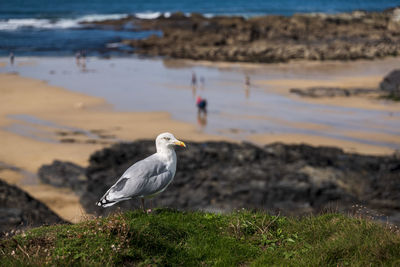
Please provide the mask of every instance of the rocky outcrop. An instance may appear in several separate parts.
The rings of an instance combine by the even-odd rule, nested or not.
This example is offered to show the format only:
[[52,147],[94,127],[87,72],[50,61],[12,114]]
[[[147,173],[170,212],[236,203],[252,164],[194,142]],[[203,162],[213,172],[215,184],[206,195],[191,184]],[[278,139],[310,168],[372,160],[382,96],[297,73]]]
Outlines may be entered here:
[[0,237],[6,233],[11,231],[25,229],[29,227],[35,227],[43,225],[57,224],[66,222],[53,212],[45,205],[39,201],[33,198],[27,193],[16,187],[8,184],[0,179]]
[[399,101],[400,99],[400,70],[393,70],[381,81],[379,89],[353,88],[324,87],[313,87],[301,89],[295,88],[290,89],[290,93],[296,94],[303,97],[311,97],[315,98],[324,97],[338,97],[363,96],[374,95],[375,97],[384,98],[392,100]]
[[317,60],[347,60],[380,58],[388,56],[398,56],[400,52],[400,25],[399,18],[400,8],[395,8],[381,12],[370,12],[356,11],[349,13],[331,15],[325,14],[296,14],[290,17],[282,16],[265,16],[246,19],[242,17],[220,17],[206,18],[199,14],[193,14],[187,17],[180,13],[174,14],[168,18],[162,16],[153,20],[143,20],[133,17],[128,18],[118,21],[106,21],[95,23],[98,27],[111,26],[117,29],[128,28],[134,25],[133,30],[158,30],[162,32],[162,36],[154,35],[146,39],[134,40],[125,40],[124,43],[133,46],[135,53],[156,56],[166,56],[174,58],[186,58],[198,60],[254,62],[285,62],[296,59]]
[[44,165],[38,169],[38,173],[39,179],[44,183],[52,185],[58,187],[66,187],[70,188],[76,192],[82,190],[80,189],[86,186],[86,177],[84,174],[84,168],[72,163],[67,163],[55,160],[52,164],[48,165]]
[[352,88],[325,87],[312,87],[304,89],[294,88],[290,89],[290,93],[296,94],[303,97],[311,97],[315,98],[324,97],[340,97],[361,96],[365,96],[371,94],[377,94],[381,93],[381,91],[377,89]]
[[[305,145],[284,145],[278,143],[260,147],[247,143],[240,144],[221,142],[189,143],[187,149],[178,151],[178,167],[176,177],[167,190],[154,198],[154,206],[164,206],[182,209],[199,209],[213,211],[228,211],[241,208],[256,208],[296,215],[317,212],[327,209],[338,211],[350,211],[353,205],[361,204],[389,216],[392,221],[400,223],[400,161],[393,156],[379,157],[344,153],[341,149],[326,147],[313,147]],[[99,214],[114,210],[98,208],[95,203],[130,165],[155,151],[154,141],[139,141],[127,144],[118,144],[94,153],[90,159],[90,164],[85,173],[87,177],[87,186],[81,194],[81,202],[88,212]],[[131,209],[139,206],[138,199],[119,203],[117,209]]]
[[396,69],[398,70],[394,70],[384,77],[383,81],[380,84],[380,89],[387,93],[392,97],[396,98],[400,101],[400,69]]

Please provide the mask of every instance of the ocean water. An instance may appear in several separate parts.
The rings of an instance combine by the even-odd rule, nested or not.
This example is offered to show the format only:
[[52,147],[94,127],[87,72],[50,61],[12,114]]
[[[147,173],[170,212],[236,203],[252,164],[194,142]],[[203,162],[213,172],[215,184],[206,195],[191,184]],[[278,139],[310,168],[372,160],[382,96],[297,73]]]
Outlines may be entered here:
[[336,13],[357,10],[380,11],[392,7],[400,5],[400,0],[338,0],[334,1],[328,0],[310,0],[306,1],[294,0],[233,0],[229,1],[193,0],[120,0],[116,1],[98,0],[85,1],[81,0],[0,0],[0,55],[7,55],[11,50],[17,55],[69,55],[78,50],[84,49],[91,53],[105,51],[110,44],[117,43],[122,39],[129,38],[142,38],[151,34],[161,34],[152,32],[139,32],[126,29],[120,31],[92,29],[83,27],[79,22],[102,21],[100,20],[122,18],[128,15],[135,15],[141,18],[151,19],[163,14],[167,16],[174,12],[180,11],[189,14],[195,12],[201,13],[207,16],[222,15],[240,15],[245,17],[269,14],[290,15],[297,13],[308,13],[313,12]]

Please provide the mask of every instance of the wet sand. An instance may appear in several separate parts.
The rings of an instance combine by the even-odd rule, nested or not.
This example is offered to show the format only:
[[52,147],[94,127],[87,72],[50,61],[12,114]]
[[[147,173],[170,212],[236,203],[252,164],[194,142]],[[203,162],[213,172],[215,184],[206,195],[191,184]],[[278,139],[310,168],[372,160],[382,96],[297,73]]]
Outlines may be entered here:
[[[342,113],[346,117],[352,118],[352,122],[342,128],[334,124],[341,123],[322,119],[313,121],[308,118],[308,122],[284,120],[278,116],[265,116],[258,119],[266,119],[277,124],[288,126],[291,130],[276,131],[272,129],[266,133],[252,134],[248,136],[249,140],[261,145],[272,142],[281,142],[295,144],[305,143],[315,145],[337,146],[349,152],[383,155],[392,153],[399,149],[400,139],[400,119],[399,115],[400,103],[381,99],[377,93],[371,93],[363,96],[341,97],[323,97],[317,98],[301,97],[290,93],[290,89],[294,88],[305,89],[311,87],[325,87],[377,89],[384,76],[400,66],[400,58],[388,58],[380,60],[361,60],[349,62],[331,61],[320,62],[300,61],[293,61],[288,64],[261,64],[235,63],[187,62],[187,64],[201,64],[205,66],[212,66],[226,71],[239,70],[257,78],[252,80],[254,87],[268,94],[278,94],[299,102],[312,105],[320,105],[320,109],[313,114],[315,118],[327,116],[325,114]],[[366,115],[363,119],[354,113],[359,111],[367,113],[371,111],[376,111],[381,114],[370,120]],[[385,128],[388,124],[378,122],[391,122],[397,123]],[[299,110],[305,107],[295,107]],[[292,129],[298,129],[297,133]],[[368,129],[364,128],[367,123]]]
[[314,87],[333,87],[350,89],[354,88],[373,89],[377,89],[383,77],[381,76],[377,76],[367,77],[361,76],[359,77],[343,77],[337,80],[306,80],[302,79],[282,80],[278,79],[274,80],[270,80],[258,81],[257,84],[261,87],[272,87],[274,92],[284,95],[291,98],[305,102],[324,105],[366,109],[394,112],[400,111],[400,106],[398,102],[396,102],[379,99],[379,95],[375,93],[370,93],[362,96],[342,97],[338,96],[334,97],[321,97],[317,98],[301,97],[290,93],[290,89],[294,88],[303,89]]
[[[69,90],[103,99],[116,111],[151,112],[167,112],[172,119],[196,125],[199,131],[211,135],[218,135],[240,141],[253,139],[251,135],[270,134],[293,134],[318,136],[337,139],[338,143],[348,141],[381,147],[386,151],[388,147],[393,151],[400,148],[400,143],[359,135],[356,137],[342,133],[357,131],[368,133],[382,133],[388,135],[400,135],[400,104],[379,99],[374,95],[359,97],[310,98],[302,97],[289,93],[290,88],[305,88],[309,86],[326,86],[376,88],[383,77],[400,64],[400,58],[388,58],[383,60],[346,62],[317,62],[297,61],[287,64],[265,64],[197,62],[185,60],[171,60],[127,58],[114,58],[108,59],[88,58],[85,70],[76,65],[74,58],[18,58],[18,62],[23,64],[15,68],[5,67],[1,72],[17,71],[22,76],[48,81],[50,85],[55,85]],[[198,119],[194,101],[199,94],[209,102],[207,121]],[[190,86],[192,71],[196,73],[199,83],[195,88]],[[244,84],[246,74],[250,77],[251,85],[247,87]],[[206,81],[200,84],[201,77]]]

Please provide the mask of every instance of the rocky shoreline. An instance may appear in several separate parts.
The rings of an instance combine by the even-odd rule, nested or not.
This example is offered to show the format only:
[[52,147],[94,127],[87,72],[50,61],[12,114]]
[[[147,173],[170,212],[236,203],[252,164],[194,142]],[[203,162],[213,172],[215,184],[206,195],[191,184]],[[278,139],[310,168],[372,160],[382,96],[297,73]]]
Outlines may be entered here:
[[305,97],[319,98],[320,97],[340,97],[361,96],[366,96],[372,94],[378,95],[382,94],[382,91],[378,89],[353,88],[348,88],[328,87],[312,87],[304,89],[294,88],[290,89],[290,93]]
[[36,227],[44,225],[59,224],[63,224],[67,223],[45,205],[17,187],[0,180],[0,237],[11,235],[27,228]]
[[198,13],[187,16],[181,13],[176,13],[168,17],[161,16],[156,19],[140,19],[133,16],[119,20],[104,21],[91,24],[97,27],[113,27],[114,29],[151,30],[162,31],[162,36],[153,35],[146,39],[132,40],[123,40],[124,44],[134,47],[134,53],[153,56],[163,56],[198,60],[271,63],[302,59],[309,60],[341,60],[372,59],[400,55],[400,8],[393,8],[380,12],[370,12],[358,11],[333,15],[323,14],[296,14],[290,17],[280,16],[270,16],[254,17],[246,19],[242,17],[219,17],[207,18]]
[[[344,212],[360,212],[379,220],[400,224],[400,160],[395,156],[369,156],[345,153],[340,149],[329,147],[314,147],[306,145],[286,145],[277,143],[260,147],[247,143],[210,142],[200,143],[188,142],[188,149],[178,151],[178,165],[176,177],[168,189],[154,199],[153,207],[171,207],[181,209],[227,212],[242,208],[251,208],[267,210],[271,212],[293,215],[315,214],[325,210]],[[109,209],[101,209],[94,204],[130,165],[155,151],[154,141],[138,141],[131,143],[118,144],[94,153],[90,158],[90,165],[85,170],[68,163],[57,162],[41,167],[39,174],[43,181],[57,185],[62,180],[80,195],[82,204],[88,213],[103,215],[121,209],[139,208],[139,200],[133,200],[120,203],[117,207]],[[53,176],[54,181],[48,179]]]

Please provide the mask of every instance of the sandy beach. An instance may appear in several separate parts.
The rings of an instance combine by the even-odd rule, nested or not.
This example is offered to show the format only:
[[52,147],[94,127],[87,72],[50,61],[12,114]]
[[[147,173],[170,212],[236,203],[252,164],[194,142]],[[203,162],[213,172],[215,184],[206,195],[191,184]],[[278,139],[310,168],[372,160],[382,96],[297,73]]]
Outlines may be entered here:
[[[0,162],[4,164],[0,169],[0,177],[9,183],[16,184],[46,204],[63,218],[74,222],[79,220],[85,214],[79,203],[79,199],[71,191],[40,184],[36,179],[30,179],[23,174],[31,173],[33,177],[41,165],[50,163],[56,159],[68,161],[85,166],[91,153],[118,141],[130,141],[140,139],[152,139],[161,132],[173,130],[174,134],[181,139],[199,141],[224,139],[222,137],[203,134],[197,131],[195,126],[172,120],[169,114],[160,112],[156,113],[136,112],[116,112],[106,105],[104,100],[68,91],[64,89],[48,85],[44,82],[23,77],[13,74],[0,74],[0,137],[1,143]],[[103,137],[99,137],[97,141],[83,134],[78,136],[79,143],[60,142],[68,133],[64,126],[73,127],[72,136],[74,131],[101,132]],[[26,114],[45,121],[56,122],[58,126],[41,124],[13,119],[9,115]],[[36,132],[30,136],[24,136],[11,131],[10,127],[17,124],[26,126],[29,131]],[[107,136],[112,136],[112,141],[108,140]],[[65,133],[60,136],[59,131]],[[45,141],[39,137],[46,137]]]
[[[0,138],[1,142],[0,159],[0,177],[9,183],[16,184],[44,203],[66,220],[76,222],[84,218],[85,214],[77,196],[69,190],[41,184],[35,175],[39,167],[56,159],[73,162],[82,166],[87,166],[89,155],[95,151],[117,142],[155,138],[160,132],[171,131],[180,139],[195,141],[217,140],[248,141],[261,145],[274,142],[303,143],[319,146],[337,146],[348,152],[381,155],[393,154],[400,146],[399,127],[400,104],[380,100],[373,96],[342,98],[300,98],[289,93],[290,88],[306,88],[310,86],[327,86],[376,88],[387,70],[396,65],[399,61],[391,59],[376,64],[381,67],[374,71],[362,69],[362,63],[329,63],[330,69],[321,63],[312,62],[299,69],[299,62],[291,65],[234,64],[220,63],[210,66],[203,62],[196,65],[190,61],[168,61],[160,65],[160,61],[115,60],[103,61],[91,59],[89,72],[83,73],[76,70],[70,59],[27,59],[18,61],[17,75],[7,67],[6,59],[0,61],[4,73],[0,73]],[[208,96],[211,103],[207,126],[201,128],[196,120],[191,89],[183,79],[192,69],[207,77],[206,89],[200,89],[201,93]],[[135,81],[130,86],[144,89],[134,92],[127,91],[121,75],[113,93],[106,85],[108,78],[107,72],[137,75],[125,79]],[[156,65],[160,77],[171,75],[172,79],[160,79],[150,82],[140,80],[141,73],[135,74],[128,64],[138,65],[143,64],[145,73]],[[252,86],[249,98],[245,98],[243,92],[243,73],[252,74]],[[305,75],[304,68],[315,72],[315,79]],[[137,109],[129,110],[123,94]],[[355,71],[354,77],[346,74],[345,66]],[[232,102],[226,100],[228,93]],[[99,79],[95,85],[91,83]]]

